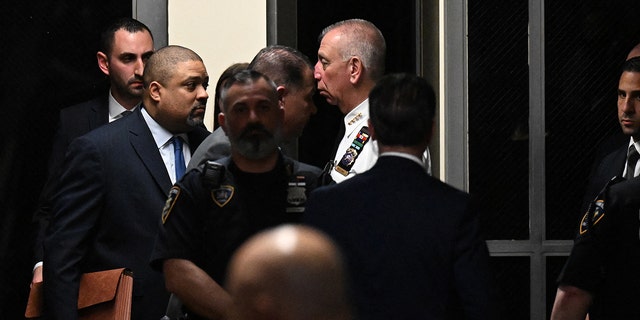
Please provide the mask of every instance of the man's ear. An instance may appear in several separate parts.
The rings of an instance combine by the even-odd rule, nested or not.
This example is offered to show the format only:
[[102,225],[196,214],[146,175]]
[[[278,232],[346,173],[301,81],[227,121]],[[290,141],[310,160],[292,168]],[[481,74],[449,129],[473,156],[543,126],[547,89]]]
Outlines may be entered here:
[[349,80],[352,84],[356,84],[359,80],[362,75],[363,70],[363,66],[362,62],[360,58],[356,56],[354,56],[349,59],[348,63],[349,73]]
[[97,59],[98,65],[100,69],[104,74],[108,76],[109,74],[109,63],[107,55],[102,52],[98,51],[96,55]]
[[375,133],[375,129],[373,125],[372,124],[371,119],[368,119],[367,121],[368,125],[368,129],[371,140],[377,140],[376,134]]
[[289,90],[284,86],[278,86],[277,89],[278,98],[280,107],[283,108],[285,103],[285,100],[289,94]]
[[159,102],[161,98],[161,92],[162,86],[159,82],[155,81],[152,81],[149,85],[149,90],[148,88],[150,98],[157,102]]
[[218,125],[222,128],[226,135],[227,130],[226,127],[226,118],[224,113],[222,112],[220,112],[217,117]]

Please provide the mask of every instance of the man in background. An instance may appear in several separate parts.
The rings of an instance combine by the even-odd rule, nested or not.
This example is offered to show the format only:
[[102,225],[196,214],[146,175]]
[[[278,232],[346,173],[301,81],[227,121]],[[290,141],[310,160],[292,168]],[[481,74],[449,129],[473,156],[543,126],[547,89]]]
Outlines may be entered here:
[[115,120],[122,118],[124,114],[134,110],[140,103],[143,91],[143,85],[142,78],[144,65],[154,49],[152,34],[148,27],[142,23],[132,18],[122,18],[112,23],[101,33],[100,48],[96,55],[100,70],[109,78],[110,89],[107,95],[76,105],[61,110],[57,131],[53,141],[52,151],[49,162],[49,177],[41,194],[38,207],[34,217],[36,224],[36,237],[34,255],[36,266],[34,267],[32,283],[42,282],[42,262],[43,256],[42,245],[46,228],[50,219],[51,209],[51,198],[56,189],[62,163],[68,146],[72,140],[96,128]]
[[[297,158],[296,140],[301,134],[310,117],[317,111],[313,100],[315,88],[312,65],[306,56],[294,48],[278,45],[273,45],[260,50],[249,64],[248,68],[262,73],[276,83],[278,92],[281,97],[280,104],[284,111],[284,120],[282,130],[282,138],[279,145],[285,155]],[[203,164],[206,160],[213,160],[229,155],[229,140],[222,129],[218,128],[203,143],[196,151],[189,165],[188,171]]]
[[591,319],[637,318],[640,314],[634,314],[638,301],[627,300],[638,295],[628,288],[640,288],[640,279],[636,274],[637,270],[629,271],[625,266],[640,266],[640,253],[638,253],[638,201],[635,195],[639,189],[631,183],[617,184],[609,191],[609,185],[614,177],[635,181],[640,171],[639,155],[640,144],[640,56],[624,61],[618,87],[618,117],[622,131],[628,137],[625,145],[605,156],[596,168],[596,174],[590,178],[590,190],[603,190],[591,197],[589,207],[581,221],[572,252],[558,279],[559,284],[552,313],[552,319],[583,319],[588,311]]

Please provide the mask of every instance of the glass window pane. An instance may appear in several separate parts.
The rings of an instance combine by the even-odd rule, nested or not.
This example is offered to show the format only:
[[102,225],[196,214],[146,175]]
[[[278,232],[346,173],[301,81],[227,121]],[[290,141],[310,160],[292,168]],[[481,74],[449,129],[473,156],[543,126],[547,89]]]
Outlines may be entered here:
[[468,57],[469,109],[468,113],[469,137],[469,173],[470,191],[481,203],[483,212],[482,223],[488,239],[529,239],[528,192],[528,117],[529,113],[528,48],[528,2],[524,0],[515,1],[485,0],[470,0],[468,4]]
[[617,87],[620,66],[631,48],[640,41],[640,30],[637,23],[640,12],[640,2],[633,0],[606,2],[591,0],[545,1],[545,84],[546,148],[546,225],[547,239],[573,239],[582,212],[581,208],[585,185],[599,144],[614,134],[620,133],[616,112]]
[[506,319],[529,319],[530,307],[530,259],[528,256],[520,257],[491,257],[491,264],[497,280],[499,297],[502,301],[501,305],[503,308],[502,312]]

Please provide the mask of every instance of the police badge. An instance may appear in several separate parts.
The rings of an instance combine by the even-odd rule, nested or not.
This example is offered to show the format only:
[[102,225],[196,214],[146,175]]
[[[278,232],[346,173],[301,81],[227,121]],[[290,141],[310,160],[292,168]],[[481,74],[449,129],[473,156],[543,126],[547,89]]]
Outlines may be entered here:
[[287,204],[286,213],[303,213],[305,208],[304,209],[304,205],[307,199],[306,194],[306,187],[305,176],[296,176],[295,181],[289,182],[287,192]]
[[223,207],[231,200],[234,194],[234,187],[229,185],[223,185],[218,188],[219,189],[211,190],[211,195],[212,199],[218,206],[222,208]]

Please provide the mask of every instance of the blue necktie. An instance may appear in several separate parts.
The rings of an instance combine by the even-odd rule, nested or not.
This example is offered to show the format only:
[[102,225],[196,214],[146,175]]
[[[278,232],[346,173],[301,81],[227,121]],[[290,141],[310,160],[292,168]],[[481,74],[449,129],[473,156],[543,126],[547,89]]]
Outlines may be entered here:
[[185,162],[182,150],[182,139],[176,135],[172,140],[172,142],[174,149],[175,173],[176,177],[176,181],[179,181],[184,174],[186,169]]

